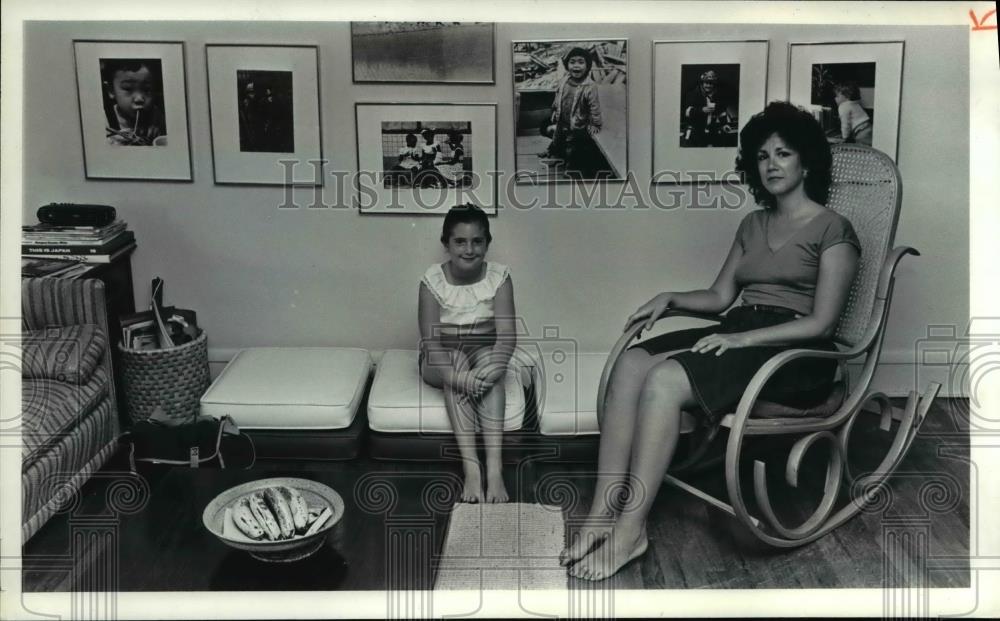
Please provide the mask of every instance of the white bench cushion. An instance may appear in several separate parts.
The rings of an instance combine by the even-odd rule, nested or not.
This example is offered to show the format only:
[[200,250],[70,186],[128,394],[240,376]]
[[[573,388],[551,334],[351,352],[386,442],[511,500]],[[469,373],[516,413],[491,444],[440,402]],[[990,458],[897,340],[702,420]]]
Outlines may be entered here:
[[245,348],[237,353],[201,398],[201,414],[213,416],[230,415],[243,429],[311,429],[335,430],[349,427],[357,413],[371,368],[371,359],[367,350],[352,348],[320,347],[313,348]]
[[[368,403],[369,427],[374,431],[390,433],[452,433],[452,427],[446,411],[443,391],[428,385],[421,379],[418,367],[418,352],[413,350],[387,350],[378,363]],[[510,368],[504,384],[506,399],[504,430],[509,431],[520,429],[523,423],[525,404],[523,386],[519,373]]]
[[552,362],[544,355],[540,364],[536,365],[534,381],[539,417],[539,430],[541,434],[551,436],[570,436],[598,434],[596,403],[600,378],[608,353],[574,353],[570,352]]

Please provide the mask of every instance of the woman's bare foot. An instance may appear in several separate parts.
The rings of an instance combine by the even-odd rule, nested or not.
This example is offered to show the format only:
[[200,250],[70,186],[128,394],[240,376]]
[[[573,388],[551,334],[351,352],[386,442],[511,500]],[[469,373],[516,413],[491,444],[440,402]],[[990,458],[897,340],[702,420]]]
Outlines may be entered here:
[[465,479],[461,499],[462,502],[472,503],[483,502],[484,500],[482,481],[481,467],[479,463],[465,465],[464,470]]
[[596,548],[568,570],[569,574],[577,578],[594,581],[603,580],[618,572],[624,565],[645,553],[648,547],[648,540],[644,527],[634,531],[615,528],[610,534],[604,544]]
[[509,498],[502,475],[499,468],[493,469],[487,467],[487,479],[486,502],[491,503],[499,503],[508,502]]
[[596,545],[602,542],[611,532],[615,522],[614,516],[608,512],[594,515],[589,515],[576,533],[571,535],[571,544],[561,551],[559,561],[561,566],[568,566],[582,558]]

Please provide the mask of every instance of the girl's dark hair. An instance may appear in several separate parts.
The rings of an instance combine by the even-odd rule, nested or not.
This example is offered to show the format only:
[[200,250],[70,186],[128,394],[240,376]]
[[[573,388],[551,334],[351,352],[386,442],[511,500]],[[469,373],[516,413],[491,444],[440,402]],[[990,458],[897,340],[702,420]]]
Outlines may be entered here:
[[449,134],[449,138],[451,142],[461,143],[465,139],[462,133],[458,131],[450,131]]
[[417,142],[417,137],[412,133],[407,133],[405,137],[405,141],[407,145],[411,145],[411,143],[415,146]]
[[832,157],[830,147],[822,127],[810,113],[788,102],[775,101],[767,105],[764,111],[753,116],[740,132],[739,149],[735,167],[742,180],[749,188],[757,203],[765,208],[773,208],[777,205],[774,196],[764,188],[759,172],[757,158],[760,147],[771,135],[776,134],[800,155],[802,165],[807,174],[804,181],[805,194],[813,201],[825,205],[828,197],[831,180]]
[[447,245],[455,227],[459,224],[478,224],[481,228],[488,244],[492,242],[492,236],[490,230],[488,217],[482,209],[471,203],[455,205],[450,209],[445,218],[443,223],[441,239],[442,244]]
[[855,101],[861,99],[860,89],[856,82],[846,82],[836,85],[834,90],[850,100]]
[[571,57],[582,57],[585,61],[587,65],[587,74],[589,74],[593,66],[593,58],[591,52],[581,47],[573,47],[563,56],[562,63],[564,68],[568,70],[568,62]]

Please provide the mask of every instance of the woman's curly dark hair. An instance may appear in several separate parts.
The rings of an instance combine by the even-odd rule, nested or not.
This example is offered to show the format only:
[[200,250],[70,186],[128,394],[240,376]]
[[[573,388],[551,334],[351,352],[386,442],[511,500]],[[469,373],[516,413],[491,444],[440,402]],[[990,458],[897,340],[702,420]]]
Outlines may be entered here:
[[776,207],[776,201],[773,195],[764,188],[758,169],[758,152],[761,146],[771,135],[776,134],[800,155],[803,168],[808,172],[804,181],[805,194],[813,201],[825,205],[828,197],[831,180],[832,157],[830,147],[822,127],[810,113],[788,102],[775,101],[767,105],[764,111],[753,116],[740,132],[739,149],[736,161],[736,170],[750,190],[758,204],[767,209]]
[[459,224],[478,224],[481,228],[487,243],[488,244],[492,242],[492,236],[490,230],[489,219],[485,212],[479,207],[471,203],[453,206],[445,216],[442,228],[441,243],[447,246],[455,227]]

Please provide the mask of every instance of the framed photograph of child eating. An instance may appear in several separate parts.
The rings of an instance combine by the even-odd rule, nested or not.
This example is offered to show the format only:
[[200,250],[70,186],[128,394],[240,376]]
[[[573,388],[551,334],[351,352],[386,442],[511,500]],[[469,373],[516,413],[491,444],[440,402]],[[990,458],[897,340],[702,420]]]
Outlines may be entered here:
[[885,153],[895,160],[897,151],[904,42],[900,41],[872,41],[867,42],[789,43],[788,100],[810,111],[821,125],[831,143],[849,142],[871,146]]
[[206,44],[206,56],[215,184],[322,186],[322,165],[313,163],[322,161],[318,47],[314,45],[258,45]]
[[489,214],[496,214],[497,174],[496,104],[357,103],[356,107],[358,179],[356,185],[358,210],[364,214],[441,215],[458,203],[473,202]]
[[515,130],[515,161],[518,183],[545,183],[594,180],[625,180],[628,169],[628,41],[623,39],[512,41]]
[[180,42],[159,42],[74,40],[74,50],[85,174],[87,179],[123,179],[192,181],[187,110],[184,43]]
[[768,41],[759,40],[735,41],[653,41],[652,183],[723,182],[733,170],[739,131],[752,113],[764,107],[767,84]]

